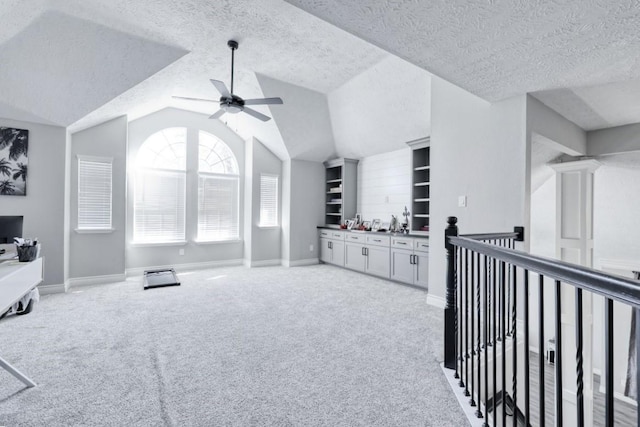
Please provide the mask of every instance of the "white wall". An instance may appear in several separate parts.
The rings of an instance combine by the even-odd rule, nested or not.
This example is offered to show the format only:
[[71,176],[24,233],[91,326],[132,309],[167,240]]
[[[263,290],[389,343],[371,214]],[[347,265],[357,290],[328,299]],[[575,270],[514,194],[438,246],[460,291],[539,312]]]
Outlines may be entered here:
[[587,155],[587,133],[579,127],[550,108],[532,96],[527,95],[527,119],[530,132],[534,132],[543,136],[549,140],[560,144],[557,148],[561,151],[572,156]]
[[319,258],[317,226],[324,225],[324,207],[325,169],[322,163],[294,159],[285,162],[283,169],[283,240],[282,257],[284,266],[290,266],[317,263]]
[[384,222],[390,221],[392,214],[403,220],[402,213],[406,206],[411,212],[411,177],[412,151],[408,146],[401,149],[362,158],[358,164],[358,179],[357,184],[358,192],[357,211],[362,214],[365,220],[380,219]]
[[[258,266],[268,264],[280,264],[281,256],[281,232],[280,227],[260,227],[260,180],[263,173],[279,176],[279,187],[278,192],[280,200],[282,199],[282,161],[255,138],[246,143],[245,209],[245,264],[249,266]],[[280,208],[280,217],[283,212]]]
[[[526,97],[522,96],[491,104],[441,79],[432,77],[431,183],[430,259],[429,292],[437,297],[444,297],[446,292],[446,253],[444,247],[444,232],[447,216],[457,216],[461,233],[510,231],[517,225],[528,225],[528,156],[526,132]],[[458,198],[461,194],[467,196],[467,208],[458,208]]]
[[[123,275],[125,271],[126,197],[126,158],[128,123],[127,116],[122,116],[102,124],[76,133],[72,135],[70,191],[70,218],[71,222],[69,266],[71,278],[118,275]],[[78,155],[113,158],[112,189],[112,224],[114,231],[110,233],[88,234],[76,232],[78,215]]]
[[328,99],[338,157],[359,158],[403,148],[405,142],[425,137],[430,135],[430,118],[431,114],[430,93],[430,73],[394,56],[390,56],[330,93]]
[[29,129],[27,196],[0,196],[0,215],[13,215],[24,216],[23,229],[23,237],[38,238],[42,245],[41,255],[45,257],[44,276],[43,286],[52,285],[62,285],[66,282],[65,269],[65,234],[68,228],[65,218],[67,208],[65,191],[68,184],[67,177],[68,142],[66,130],[61,127],[4,119],[0,119],[0,126]]
[[284,104],[272,106],[268,109],[279,131],[287,151],[288,157],[279,157],[284,160],[288,158],[315,161],[323,161],[335,155],[335,149],[327,99],[324,94],[305,88],[257,74],[258,81],[265,96],[277,96],[283,98]]
[[[126,237],[127,248],[126,255],[126,269],[138,269],[146,267],[201,263],[241,263],[243,258],[243,241],[214,243],[196,243],[197,229],[197,202],[193,199],[195,192],[187,190],[186,245],[150,246],[133,244],[133,196],[134,192],[133,181],[133,165],[138,151],[143,142],[152,134],[167,127],[188,127],[188,138],[197,138],[197,131],[201,129],[219,137],[230,147],[237,159],[240,171],[240,232],[242,240],[243,231],[245,152],[244,141],[219,120],[210,120],[207,115],[169,108],[129,123],[128,176],[127,230]],[[193,169],[187,173],[187,189],[197,188],[197,171]],[[179,249],[185,249],[185,255],[179,256]]]
[[588,132],[587,135],[587,148],[589,156],[596,156],[606,154],[612,154],[636,151],[640,151],[640,124],[632,124]]

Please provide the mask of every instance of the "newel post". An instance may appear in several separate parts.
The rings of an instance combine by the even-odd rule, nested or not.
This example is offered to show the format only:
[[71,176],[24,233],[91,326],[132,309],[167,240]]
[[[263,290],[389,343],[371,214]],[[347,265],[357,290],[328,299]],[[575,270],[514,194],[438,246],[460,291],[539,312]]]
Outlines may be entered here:
[[449,236],[458,236],[457,218],[452,216],[448,218],[448,225],[445,231],[445,246],[447,253],[447,268],[446,291],[446,301],[444,323],[444,367],[451,369],[456,369],[456,309],[456,251],[454,245],[449,242]]

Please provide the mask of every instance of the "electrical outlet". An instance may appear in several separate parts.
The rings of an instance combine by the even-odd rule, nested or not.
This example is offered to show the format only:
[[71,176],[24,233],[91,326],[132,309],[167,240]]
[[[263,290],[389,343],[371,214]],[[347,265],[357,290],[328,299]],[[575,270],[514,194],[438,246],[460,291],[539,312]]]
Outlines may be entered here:
[[463,195],[458,197],[458,207],[466,207],[467,205],[467,197]]
[[314,248],[314,246],[315,245],[311,244],[309,246],[309,251],[312,252],[313,252]]
[[182,256],[186,253],[185,252],[184,248],[180,248],[179,251],[179,255]]

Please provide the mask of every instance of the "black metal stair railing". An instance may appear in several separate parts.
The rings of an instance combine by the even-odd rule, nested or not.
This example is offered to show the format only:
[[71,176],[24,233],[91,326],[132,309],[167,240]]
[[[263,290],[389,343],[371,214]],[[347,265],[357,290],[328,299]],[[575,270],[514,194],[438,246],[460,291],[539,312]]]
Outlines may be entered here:
[[[457,218],[450,216],[445,233],[445,246],[447,250],[447,286],[445,316],[444,365],[453,371],[478,418],[484,418],[484,425],[532,425],[531,401],[533,397],[538,403],[538,425],[545,426],[545,394],[544,315],[545,278],[553,280],[555,349],[555,401],[554,414],[557,426],[563,423],[563,367],[575,366],[575,421],[578,426],[585,426],[585,377],[584,354],[585,338],[583,304],[583,292],[605,297],[604,338],[605,414],[601,424],[608,427],[614,425],[613,355],[614,301],[630,306],[636,317],[640,319],[640,282],[557,260],[534,256],[515,249],[515,242],[524,240],[524,228],[515,227],[513,232],[458,236]],[[539,373],[537,390],[531,387],[529,343],[530,321],[530,276],[534,277],[538,278],[537,295],[538,359]],[[575,330],[571,338],[575,338],[575,360],[563,354],[562,301],[562,284],[573,286],[575,294],[574,302]],[[640,368],[640,328],[636,328],[636,366]],[[636,371],[636,384],[640,384],[640,370]],[[519,365],[519,350],[523,353]],[[640,427],[640,416],[636,424]],[[511,381],[507,384],[508,374]]]

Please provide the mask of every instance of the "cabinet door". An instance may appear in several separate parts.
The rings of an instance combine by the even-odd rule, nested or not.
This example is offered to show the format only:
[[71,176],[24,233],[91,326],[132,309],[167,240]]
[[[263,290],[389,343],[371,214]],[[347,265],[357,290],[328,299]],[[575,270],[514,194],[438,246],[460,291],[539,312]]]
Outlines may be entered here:
[[414,265],[415,277],[414,283],[415,285],[423,288],[428,289],[429,255],[428,253],[422,253],[416,252],[414,258],[417,264]]
[[366,253],[366,267],[365,272],[388,279],[390,276],[390,250],[388,247],[372,246],[365,247]]
[[414,266],[411,262],[411,258],[413,254],[413,250],[393,249],[391,251],[391,279],[409,284],[414,284]]
[[345,243],[342,241],[332,240],[332,258],[331,262],[336,265],[341,266],[345,266]]
[[331,257],[332,259],[332,251],[330,247],[330,241],[329,239],[321,238],[320,241],[320,261],[324,263],[330,263],[332,262]]
[[350,243],[345,243],[345,248],[344,265],[345,267],[359,271],[365,271],[365,257],[363,254],[363,245],[358,243]]

